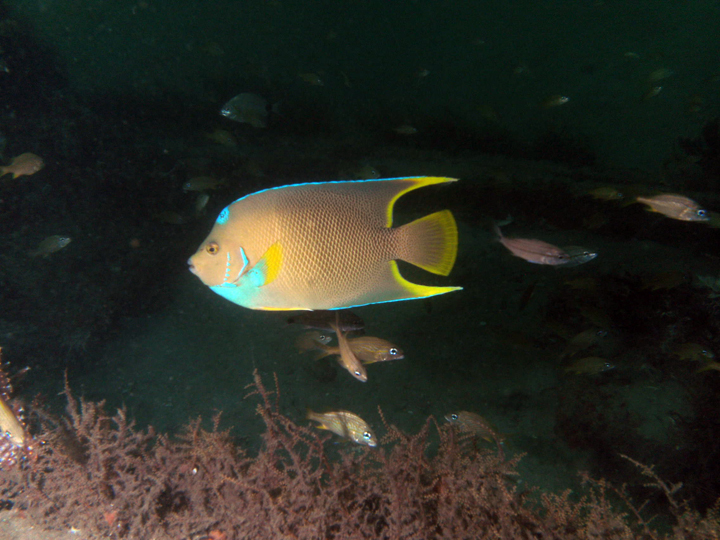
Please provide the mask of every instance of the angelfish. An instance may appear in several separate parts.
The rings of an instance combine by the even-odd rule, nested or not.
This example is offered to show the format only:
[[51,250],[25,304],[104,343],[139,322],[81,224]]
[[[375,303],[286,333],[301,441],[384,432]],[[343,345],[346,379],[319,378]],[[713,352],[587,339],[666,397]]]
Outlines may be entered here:
[[443,210],[393,229],[393,207],[396,200],[410,191],[431,185],[452,182],[456,179],[440,177],[408,177],[378,180],[307,183],[268,189],[240,198],[222,211],[208,237],[188,261],[191,271],[216,293],[232,302],[251,309],[270,310],[301,310],[338,309],[376,303],[423,298],[455,291],[461,287],[419,285],[406,280],[399,272],[396,260],[403,260],[430,272],[446,276],[450,273],[456,259],[458,240],[456,223],[450,211]]

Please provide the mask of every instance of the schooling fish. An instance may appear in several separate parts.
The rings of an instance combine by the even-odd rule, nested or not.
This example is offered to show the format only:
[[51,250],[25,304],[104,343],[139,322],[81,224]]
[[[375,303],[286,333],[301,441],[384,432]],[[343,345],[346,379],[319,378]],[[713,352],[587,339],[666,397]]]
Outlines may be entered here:
[[[365,365],[378,362],[383,362],[404,359],[404,352],[398,347],[391,343],[381,338],[369,336],[362,336],[355,338],[350,338],[347,340],[351,350],[360,361]],[[326,341],[327,335],[319,332],[317,334],[309,333],[300,336],[296,341],[296,345],[301,352],[312,350],[317,350],[316,360],[331,355],[340,355],[341,351],[339,346],[333,346],[329,345],[329,340]]]
[[701,222],[705,221],[709,221],[710,217],[707,211],[701,208],[698,203],[684,196],[675,194],[662,194],[649,197],[635,197],[637,202],[647,205],[650,211],[660,213],[670,218],[683,221]]
[[29,253],[31,257],[36,257],[38,256],[47,257],[51,254],[60,250],[67,246],[71,241],[70,237],[58,235],[53,235],[46,238],[38,245],[37,249]]
[[208,237],[188,262],[191,271],[216,293],[237,304],[251,309],[272,310],[302,310],[337,309],[377,303],[422,298],[451,292],[462,288],[418,285],[403,279],[395,261],[400,259],[436,274],[448,275],[454,264],[457,252],[457,228],[452,214],[446,209],[392,229],[393,205],[399,197],[417,188],[456,181],[445,177],[410,177],[369,181],[352,181],[297,184],[264,190],[239,199],[222,211]]
[[44,160],[40,157],[31,153],[24,153],[12,159],[9,165],[0,167],[0,177],[8,174],[12,174],[14,179],[23,176],[30,176],[40,171],[44,166]]
[[338,340],[339,356],[338,360],[339,364],[343,367],[354,377],[362,382],[368,382],[367,371],[355,353],[350,347],[347,337],[339,328],[339,321],[331,326],[331,329],[337,334]]
[[514,255],[523,259],[531,263],[549,265],[564,265],[570,263],[571,259],[570,255],[560,248],[540,240],[533,239],[513,238],[508,238],[503,235],[498,226],[494,223],[494,230],[500,243],[504,245]]
[[377,438],[367,423],[360,417],[352,412],[341,410],[324,413],[317,413],[311,410],[307,410],[307,419],[319,422],[318,429],[324,429],[329,430],[358,444],[365,445],[371,447],[377,446]]

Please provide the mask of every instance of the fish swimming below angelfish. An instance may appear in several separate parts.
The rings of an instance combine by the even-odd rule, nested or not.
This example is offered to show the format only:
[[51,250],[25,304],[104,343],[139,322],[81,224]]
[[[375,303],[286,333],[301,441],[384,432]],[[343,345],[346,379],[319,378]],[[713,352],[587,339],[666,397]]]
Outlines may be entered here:
[[446,276],[450,273],[456,258],[458,242],[457,226],[450,211],[442,210],[393,229],[393,207],[398,198],[411,191],[427,186],[456,181],[446,177],[408,177],[377,180],[307,183],[268,189],[240,198],[222,211],[208,237],[188,261],[191,271],[214,292],[236,304],[252,309],[269,310],[302,310],[337,309],[377,303],[423,298],[455,291],[462,287],[421,285],[405,280],[400,273],[396,260],[403,260],[430,272]]

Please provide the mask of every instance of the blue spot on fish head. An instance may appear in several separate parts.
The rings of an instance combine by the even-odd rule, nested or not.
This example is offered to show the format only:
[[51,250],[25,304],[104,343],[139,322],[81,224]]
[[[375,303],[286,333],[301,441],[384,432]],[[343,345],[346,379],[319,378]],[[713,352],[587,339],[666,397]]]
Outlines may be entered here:
[[221,211],[216,221],[217,224],[224,224],[228,221],[229,217],[229,210],[227,206],[226,208]]

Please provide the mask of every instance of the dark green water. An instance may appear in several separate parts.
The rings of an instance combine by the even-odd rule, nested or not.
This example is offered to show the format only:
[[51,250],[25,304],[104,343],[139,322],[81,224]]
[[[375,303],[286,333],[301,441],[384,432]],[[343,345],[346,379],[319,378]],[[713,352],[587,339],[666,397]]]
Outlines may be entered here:
[[[252,1],[248,2],[6,1],[0,8],[0,56],[9,69],[0,73],[3,162],[26,151],[42,156],[47,166],[34,176],[0,180],[0,347],[13,367],[33,367],[20,392],[27,398],[41,391],[50,406],[61,407],[63,372],[76,392],[114,407],[126,405],[138,422],[171,432],[198,414],[208,418],[217,410],[246,446],[257,445],[262,427],[253,402],[242,399],[257,367],[268,386],[277,373],[283,412],[301,421],[306,409],[350,408],[380,429],[377,407],[404,430],[418,430],[427,416],[468,409],[489,418],[506,435],[506,453],[528,453],[521,464],[522,483],[555,490],[576,486],[578,469],[617,482],[644,482],[619,456],[620,452],[659,466],[660,475],[686,484],[684,495],[703,509],[718,499],[718,371],[695,373],[700,363],[677,359],[676,348],[692,342],[720,355],[719,303],[699,277],[720,277],[718,232],[709,225],[672,220],[630,206],[588,198],[587,191],[608,185],[645,194],[667,191],[692,197],[710,211],[720,211],[720,134],[717,129],[720,65],[716,47],[720,8],[715,2],[332,2]],[[316,365],[295,351],[296,330],[279,314],[246,310],[217,297],[187,271],[186,260],[206,236],[220,210],[239,197],[264,188],[304,181],[326,181],[363,177],[369,167],[384,177],[435,174],[462,178],[455,186],[423,190],[398,203],[397,222],[403,223],[444,207],[453,211],[460,227],[460,248],[456,267],[445,283],[464,286],[463,291],[430,300],[359,308],[369,334],[392,340],[405,350],[406,360],[369,367],[370,381],[362,385],[332,363]],[[512,256],[494,240],[490,223],[512,215],[506,234],[592,248],[598,259],[573,269],[533,265]],[[616,369],[595,375],[571,375],[564,370],[573,360],[562,356],[572,336],[597,327],[608,335],[574,359],[595,355],[610,360]],[[220,117],[223,103],[240,92],[253,92],[278,105],[264,130]],[[197,193],[182,192],[183,183],[201,174],[227,179],[227,185],[211,192],[206,214],[194,215]],[[70,245],[45,259],[28,256],[42,239],[55,233],[72,236]],[[206,136],[219,128],[234,137],[235,146],[221,145]],[[554,94],[570,98],[565,104],[546,108],[541,104]],[[656,287],[659,273],[680,276],[669,286]],[[411,136],[393,131],[405,124],[418,130]],[[167,212],[183,217],[183,224],[167,223]],[[525,307],[521,296],[531,288],[534,293]]]

